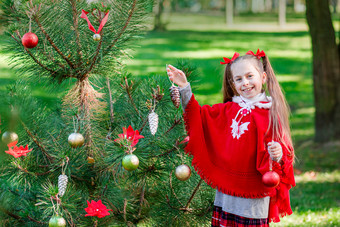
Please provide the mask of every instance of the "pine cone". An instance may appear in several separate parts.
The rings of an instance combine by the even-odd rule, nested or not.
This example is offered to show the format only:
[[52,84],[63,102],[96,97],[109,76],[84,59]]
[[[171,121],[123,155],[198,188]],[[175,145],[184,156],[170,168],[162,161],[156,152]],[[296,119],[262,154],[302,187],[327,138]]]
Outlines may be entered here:
[[156,114],[152,109],[152,111],[148,116],[150,130],[152,135],[155,135],[157,131],[158,127],[158,123],[159,117],[158,119],[158,114]]
[[58,178],[58,194],[61,198],[63,196],[66,190],[67,185],[68,181],[68,177],[65,175],[60,175]]
[[176,108],[179,108],[180,104],[180,97],[179,88],[173,85],[169,88],[170,92],[171,99],[173,103]]

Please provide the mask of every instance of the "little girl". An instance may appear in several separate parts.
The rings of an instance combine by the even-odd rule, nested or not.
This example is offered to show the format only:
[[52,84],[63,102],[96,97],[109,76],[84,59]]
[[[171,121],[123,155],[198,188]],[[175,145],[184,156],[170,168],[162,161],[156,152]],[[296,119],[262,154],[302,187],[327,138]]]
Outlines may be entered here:
[[[292,164],[294,159],[294,152],[290,135],[290,129],[288,119],[289,109],[265,52],[258,50],[255,55],[251,50],[241,57],[237,52],[231,59],[226,58],[220,63],[226,65],[223,84],[223,103],[213,105],[212,107],[208,105],[200,106],[193,95],[189,84],[184,73],[172,66],[168,65],[167,72],[170,80],[177,84],[180,88],[181,100],[183,106],[186,129],[190,138],[185,151],[193,156],[192,164],[200,176],[211,186],[217,189],[215,198],[212,222],[212,226],[269,226],[269,222],[279,222],[281,217],[292,214],[289,196],[289,190],[295,183]],[[280,184],[274,188],[267,188],[262,181],[262,176],[271,169],[280,175]],[[271,96],[267,98],[266,91]]]

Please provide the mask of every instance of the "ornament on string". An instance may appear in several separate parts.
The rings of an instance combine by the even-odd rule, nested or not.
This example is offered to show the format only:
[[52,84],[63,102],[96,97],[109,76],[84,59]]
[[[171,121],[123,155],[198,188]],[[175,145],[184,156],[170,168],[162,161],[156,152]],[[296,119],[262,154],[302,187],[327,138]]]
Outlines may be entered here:
[[280,177],[276,172],[272,170],[272,162],[273,162],[271,158],[269,156],[269,171],[265,173],[262,177],[262,181],[265,186],[268,187],[273,188],[277,186],[280,182]]
[[2,136],[2,140],[6,145],[18,140],[18,135],[14,132],[9,131],[5,131]]
[[30,14],[28,14],[30,20],[29,25],[29,32],[24,34],[22,38],[21,39],[22,43],[25,48],[33,48],[37,46],[38,42],[38,38],[36,34],[32,32],[31,31],[31,21],[32,13]]
[[178,180],[185,181],[189,179],[191,175],[191,170],[189,166],[185,164],[183,164],[181,165],[177,167],[176,167],[175,171],[175,175]]
[[148,116],[148,119],[150,131],[152,135],[155,135],[157,131],[158,127],[159,118],[157,113],[153,112],[155,111],[156,104],[156,100],[154,98],[154,106],[153,104],[151,108],[152,108],[151,112]]
[[[50,218],[49,223],[49,227],[62,227],[66,226],[66,221],[59,213],[59,203],[61,202],[60,198],[59,200],[57,195],[54,197],[50,197],[51,202],[53,207],[54,213],[54,215]],[[55,206],[53,200],[53,198],[57,200],[57,209]]]
[[131,153],[137,148],[134,148],[139,141],[139,139],[144,138],[144,136],[140,135],[138,130],[132,130],[134,129],[130,125],[127,129],[123,127],[123,134],[119,134],[117,139],[113,140],[128,150],[126,152],[129,154],[123,157],[122,164],[125,170],[132,171],[138,168],[139,164],[139,160],[137,156]]
[[87,15],[89,12],[82,10],[81,17],[82,18],[86,20],[88,24],[89,30],[90,30],[95,33],[93,36],[93,40],[96,41],[100,41],[101,39],[101,38],[100,34],[99,34],[106,23],[108,18],[109,12],[109,11],[105,14],[104,18],[101,21],[99,27],[97,31],[95,29],[88,18]]
[[82,134],[75,132],[76,133],[71,133],[68,138],[68,142],[71,147],[74,148],[81,147],[84,143],[85,140]]
[[66,226],[66,221],[62,216],[56,215],[54,217],[53,215],[49,221],[49,227],[62,227]]
[[139,165],[139,160],[137,156],[133,154],[129,154],[125,156],[124,157],[122,161],[122,166],[128,171],[132,171],[137,169]]
[[78,133],[76,129],[76,125],[78,125],[78,130],[80,130],[79,121],[78,117],[77,115],[76,122],[74,116],[73,119],[74,133],[71,133],[68,137],[68,141],[69,145],[73,148],[81,147],[84,144],[85,140],[82,134]]
[[62,197],[65,194],[67,186],[68,180],[67,174],[66,176],[65,174],[65,170],[68,164],[69,160],[68,156],[67,158],[66,156],[66,165],[64,161],[62,164],[62,173],[63,174],[59,175],[58,180],[58,196]]
[[180,97],[179,88],[173,84],[172,85],[169,89],[171,98],[171,100],[176,108],[179,108],[180,104]]
[[[180,104],[180,96],[179,87],[175,86],[175,85],[170,79],[169,77],[169,79],[172,85],[171,86],[169,89],[170,93],[171,101],[172,101],[174,106],[177,108],[179,108]],[[166,65],[167,70],[168,69],[168,65]]]

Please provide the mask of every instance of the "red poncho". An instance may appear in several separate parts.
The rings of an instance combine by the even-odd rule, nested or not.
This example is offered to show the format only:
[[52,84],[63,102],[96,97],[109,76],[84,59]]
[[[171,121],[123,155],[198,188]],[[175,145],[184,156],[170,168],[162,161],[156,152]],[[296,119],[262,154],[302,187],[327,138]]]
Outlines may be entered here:
[[267,143],[273,140],[270,132],[266,134],[269,122],[269,110],[265,108],[260,108],[256,107],[249,113],[243,111],[238,103],[230,102],[220,104],[216,104],[212,106],[206,105],[201,107],[192,95],[191,99],[185,110],[184,117],[187,131],[190,138],[189,142],[185,148],[186,152],[193,156],[192,164],[198,173],[211,187],[216,188],[223,193],[234,196],[248,198],[262,198],[266,196],[271,196],[269,215],[269,221],[279,222],[281,217],[292,214],[289,197],[289,190],[295,183],[292,164],[293,160],[289,154],[291,153],[281,144],[283,150],[283,154],[281,164],[273,162],[273,170],[280,175],[280,184],[275,188],[268,188],[263,185],[261,176],[269,170],[269,154],[267,150]]

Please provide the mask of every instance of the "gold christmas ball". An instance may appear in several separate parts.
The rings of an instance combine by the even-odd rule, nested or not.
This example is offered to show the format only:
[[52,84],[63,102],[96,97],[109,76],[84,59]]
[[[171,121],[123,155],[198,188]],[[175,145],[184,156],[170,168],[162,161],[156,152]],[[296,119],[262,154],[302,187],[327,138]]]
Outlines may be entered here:
[[9,144],[10,143],[18,140],[18,135],[14,132],[13,132],[8,131],[4,132],[2,136],[2,140],[5,144]]
[[78,133],[73,133],[69,135],[68,140],[69,145],[73,148],[76,148],[82,146],[84,143],[84,138],[82,134]]
[[138,168],[139,164],[139,160],[137,156],[132,154],[129,154],[124,157],[122,161],[122,165],[126,170],[131,171],[132,171]]
[[178,166],[175,171],[175,175],[178,180],[185,181],[189,179],[191,175],[191,170],[189,166],[185,164],[181,164],[183,165]]
[[100,41],[101,37],[100,34],[94,34],[93,36],[93,40],[96,41]]
[[91,164],[95,163],[95,159],[94,158],[89,156],[87,159],[88,163]]

